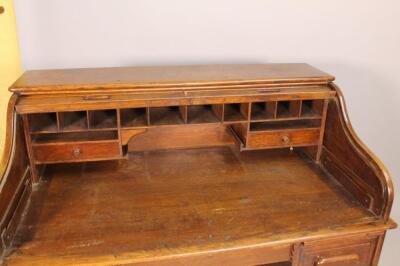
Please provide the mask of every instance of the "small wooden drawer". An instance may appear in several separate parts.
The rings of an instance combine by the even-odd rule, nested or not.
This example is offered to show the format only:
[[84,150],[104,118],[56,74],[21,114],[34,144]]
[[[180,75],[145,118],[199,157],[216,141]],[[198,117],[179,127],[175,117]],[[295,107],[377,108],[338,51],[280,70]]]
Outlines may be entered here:
[[367,266],[371,265],[372,257],[376,241],[373,239],[356,240],[352,239],[347,241],[345,240],[333,241],[320,241],[310,244],[306,244],[302,253],[301,265],[308,266]]
[[33,145],[33,152],[36,163],[47,163],[70,162],[95,160],[104,159],[111,159],[120,157],[120,152],[119,141],[114,141],[91,142],[59,143],[51,144]]
[[310,145],[314,145],[318,144],[319,139],[320,135],[320,129],[292,129],[290,130],[281,130],[262,132],[249,132],[247,144],[247,148],[252,148],[285,147],[295,146]]

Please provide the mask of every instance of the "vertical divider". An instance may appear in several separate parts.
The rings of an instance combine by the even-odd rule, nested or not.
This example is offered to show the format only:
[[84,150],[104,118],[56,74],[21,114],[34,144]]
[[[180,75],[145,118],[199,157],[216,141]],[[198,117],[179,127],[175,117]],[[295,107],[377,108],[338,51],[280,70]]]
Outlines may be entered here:
[[299,100],[295,101],[291,101],[289,107],[289,111],[293,117],[300,117],[301,105],[301,101]]
[[30,167],[32,175],[32,183],[37,183],[39,180],[39,175],[37,165],[36,167],[32,146],[32,141],[29,128],[29,122],[28,115],[22,115],[23,124],[24,130],[25,139],[27,151],[30,164]]
[[303,100],[300,100],[300,105],[299,110],[300,108],[299,113],[299,117],[301,117],[302,113],[303,104]]
[[[317,100],[319,101],[314,101],[312,107],[313,112],[317,114],[321,114],[322,113],[325,105],[325,102],[323,101]],[[321,111],[322,109],[322,112]]]
[[240,111],[242,115],[246,118],[246,121],[249,121],[250,116],[251,112],[250,107],[250,103],[241,103],[240,106]]
[[244,146],[247,147],[248,143],[247,145],[248,142],[250,129],[251,113],[252,102],[250,103],[248,103],[247,113],[247,117],[246,121],[247,121],[245,125],[246,129],[245,134],[246,134]]
[[150,126],[151,124],[151,118],[150,111],[150,107],[146,107],[146,115],[147,125]]
[[277,106],[278,102],[276,101],[274,101],[274,103],[272,107],[271,112],[273,115],[273,119],[276,119],[277,115]]
[[320,157],[321,157],[323,141],[325,128],[326,124],[327,110],[328,112],[329,99],[325,99],[323,105],[322,118],[320,130],[320,137],[319,142],[317,147],[316,162],[319,163],[320,161]]
[[89,110],[86,110],[86,116],[88,129],[92,128],[91,127],[90,120],[89,116],[90,114]]
[[188,109],[187,105],[180,105],[179,108],[179,110],[184,122],[184,124],[187,124],[188,122]]
[[217,117],[219,121],[219,122],[223,122],[223,116],[224,104],[215,104],[217,105],[212,105],[212,109],[214,113]]
[[117,122],[118,138],[119,144],[120,156],[123,156],[122,142],[121,133],[121,119],[120,110],[119,108],[115,111],[117,111]]
[[57,131],[62,131],[62,126],[61,126],[63,123],[63,117],[62,113],[58,112],[56,112],[56,117],[57,127]]

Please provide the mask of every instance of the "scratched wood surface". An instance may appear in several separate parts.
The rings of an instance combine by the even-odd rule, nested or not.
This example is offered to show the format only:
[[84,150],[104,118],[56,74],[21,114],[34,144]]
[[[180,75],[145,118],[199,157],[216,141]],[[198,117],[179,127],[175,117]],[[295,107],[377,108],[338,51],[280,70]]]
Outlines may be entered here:
[[337,233],[350,227],[355,228],[376,221],[374,217],[362,207],[336,183],[322,172],[311,162],[296,153],[285,150],[251,151],[239,153],[233,146],[209,148],[171,150],[130,153],[127,160],[97,163],[54,165],[49,166],[42,181],[34,188],[31,204],[19,229],[13,245],[13,251],[8,260],[8,265],[50,265],[76,264],[98,258],[105,266],[129,258],[134,262],[156,257],[197,252],[269,242],[273,243],[315,235],[322,235],[330,232]]

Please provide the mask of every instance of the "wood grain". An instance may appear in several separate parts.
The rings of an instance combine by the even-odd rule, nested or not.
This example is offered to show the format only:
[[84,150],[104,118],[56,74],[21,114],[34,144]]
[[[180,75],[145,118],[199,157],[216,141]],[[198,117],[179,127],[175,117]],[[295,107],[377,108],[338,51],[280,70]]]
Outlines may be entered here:
[[54,70],[39,70],[27,71],[9,90],[23,94],[36,93],[65,93],[69,91],[78,91],[82,92],[93,91],[98,91],[100,87],[102,91],[123,89],[125,91],[133,91],[139,88],[195,87],[200,86],[227,85],[256,84],[294,83],[309,84],[326,84],[335,78],[317,69],[306,64],[255,64],[251,65],[206,65],[163,67],[136,67],[114,68],[80,69]]

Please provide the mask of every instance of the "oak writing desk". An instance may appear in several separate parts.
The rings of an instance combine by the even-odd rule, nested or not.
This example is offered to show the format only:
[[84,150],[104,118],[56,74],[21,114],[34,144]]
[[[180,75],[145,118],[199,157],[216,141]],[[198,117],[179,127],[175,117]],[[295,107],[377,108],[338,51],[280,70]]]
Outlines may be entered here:
[[256,65],[225,65],[54,70],[27,71],[10,89],[13,93],[8,110],[6,153],[0,167],[1,178],[0,204],[2,256],[6,265],[283,265],[377,265],[386,231],[397,226],[389,217],[393,198],[393,188],[389,174],[379,160],[358,139],[349,122],[341,92],[333,82],[333,77],[306,64],[262,64]]

